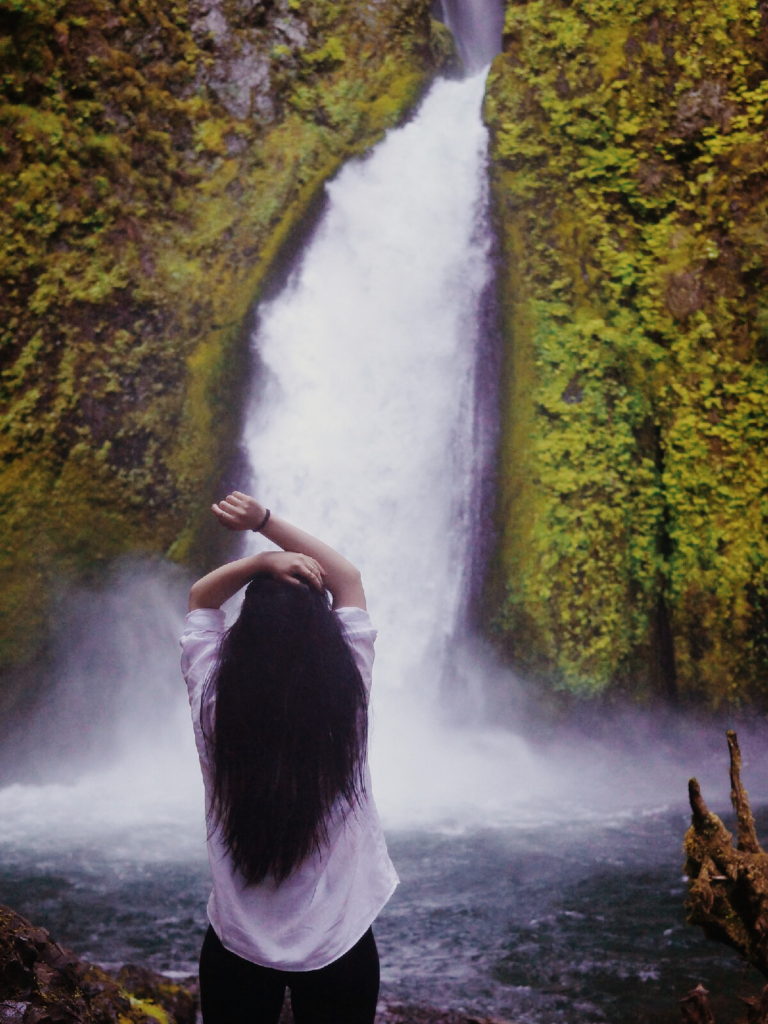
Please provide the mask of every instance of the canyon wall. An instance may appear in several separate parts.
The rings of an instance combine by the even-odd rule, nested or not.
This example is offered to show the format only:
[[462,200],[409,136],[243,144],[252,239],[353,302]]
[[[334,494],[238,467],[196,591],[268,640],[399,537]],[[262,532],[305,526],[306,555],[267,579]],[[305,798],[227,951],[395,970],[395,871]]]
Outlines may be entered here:
[[0,0],[0,296],[2,300],[2,416],[0,658],[17,679],[0,690],[0,710],[7,710],[40,674],[50,608],[74,579],[83,580],[124,552],[158,553],[189,563],[205,534],[200,521],[230,458],[242,404],[245,365],[244,323],[268,271],[291,246],[292,235],[310,212],[324,181],[351,155],[363,152],[415,105],[437,69],[452,59],[452,39],[445,28],[430,19],[427,0],[391,0],[362,4],[349,0]]
[[667,9],[647,0],[532,0],[507,7],[503,54],[494,62],[488,89],[485,116],[492,132],[492,182],[501,249],[500,286],[506,339],[497,519],[498,555],[487,590],[490,627],[509,660],[527,675],[581,696],[627,692],[639,700],[676,699],[712,705],[765,702],[768,661],[768,553],[766,477],[768,466],[768,188],[766,132],[767,5],[749,0],[729,0],[715,6],[697,0]]

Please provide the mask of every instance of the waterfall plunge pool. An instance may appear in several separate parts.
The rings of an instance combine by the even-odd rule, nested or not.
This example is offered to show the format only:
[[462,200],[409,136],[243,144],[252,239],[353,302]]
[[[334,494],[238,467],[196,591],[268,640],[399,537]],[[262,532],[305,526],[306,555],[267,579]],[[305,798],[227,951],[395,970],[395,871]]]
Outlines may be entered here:
[[[760,977],[740,965],[737,957],[684,923],[681,838],[689,820],[684,807],[518,827],[388,830],[388,840],[402,883],[376,924],[382,962],[382,996],[389,1000],[498,1016],[519,1024],[617,1024],[678,1022],[678,1000],[701,980],[716,996],[718,1024],[736,1020],[736,991],[757,992]],[[176,975],[192,975],[206,922],[204,908],[209,885],[203,838],[198,829],[179,820],[156,821],[76,837],[76,822],[68,838],[40,831],[0,842],[0,898],[79,953],[110,967],[133,961]],[[768,808],[758,814],[758,827],[768,831]]]

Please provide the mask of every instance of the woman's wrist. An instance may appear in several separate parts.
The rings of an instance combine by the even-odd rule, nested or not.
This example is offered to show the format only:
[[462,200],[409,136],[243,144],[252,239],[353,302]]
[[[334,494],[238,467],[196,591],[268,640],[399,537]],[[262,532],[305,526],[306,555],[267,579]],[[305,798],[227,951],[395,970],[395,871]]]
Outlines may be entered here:
[[253,518],[257,521],[251,528],[252,532],[261,533],[268,524],[271,514],[270,509],[260,506],[262,513],[260,516],[255,514]]

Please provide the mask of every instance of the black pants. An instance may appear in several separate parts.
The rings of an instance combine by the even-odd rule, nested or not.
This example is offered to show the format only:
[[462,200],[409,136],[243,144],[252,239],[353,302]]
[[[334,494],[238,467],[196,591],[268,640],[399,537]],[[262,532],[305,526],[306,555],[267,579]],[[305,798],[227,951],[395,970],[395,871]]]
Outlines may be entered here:
[[241,958],[224,948],[210,926],[204,940],[200,958],[200,989],[203,1024],[277,1024],[283,1003],[286,987],[290,989],[292,1010],[296,1024],[373,1024],[379,990],[379,957],[371,928],[348,952],[326,967],[309,971],[282,971],[261,966]]

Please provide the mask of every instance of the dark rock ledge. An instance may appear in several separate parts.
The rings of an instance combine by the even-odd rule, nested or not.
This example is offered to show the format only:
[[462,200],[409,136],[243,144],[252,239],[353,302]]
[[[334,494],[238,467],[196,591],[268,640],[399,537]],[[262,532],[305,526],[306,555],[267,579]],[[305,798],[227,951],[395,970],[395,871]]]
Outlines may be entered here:
[[139,968],[125,968],[115,977],[57,944],[44,929],[36,927],[8,907],[0,906],[0,1024],[146,1024],[195,1024],[197,1001],[195,995],[183,986]]
[[[45,929],[36,927],[10,908],[0,905],[0,1024],[195,1024],[198,1010],[196,979],[191,978],[186,982],[174,982],[145,967],[126,965],[113,975],[57,944]],[[499,1019],[483,1018],[429,1007],[390,1003],[382,1005],[377,1024],[510,1024]],[[291,1024],[292,1017],[287,1006],[281,1024]]]

